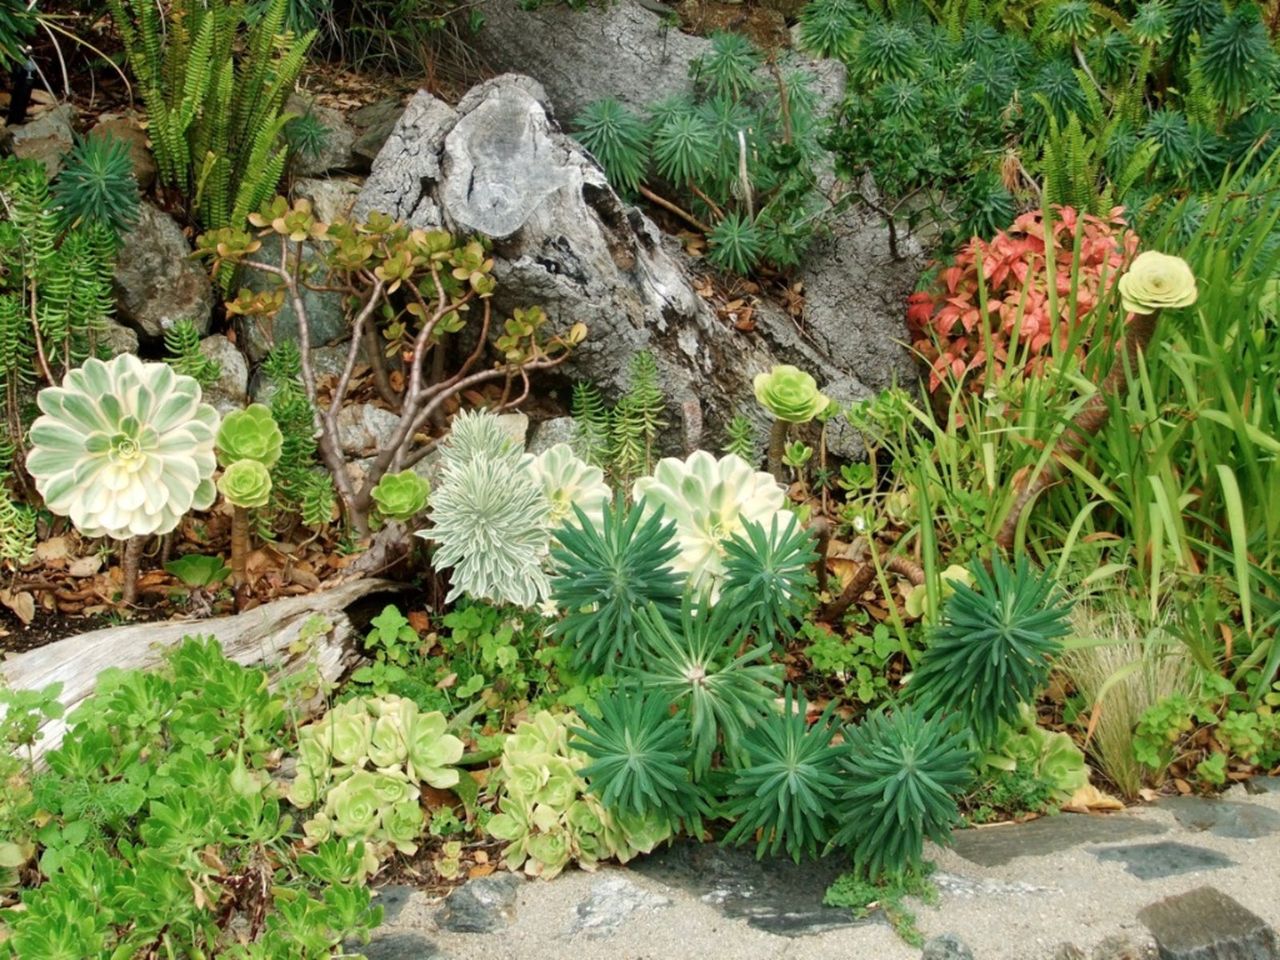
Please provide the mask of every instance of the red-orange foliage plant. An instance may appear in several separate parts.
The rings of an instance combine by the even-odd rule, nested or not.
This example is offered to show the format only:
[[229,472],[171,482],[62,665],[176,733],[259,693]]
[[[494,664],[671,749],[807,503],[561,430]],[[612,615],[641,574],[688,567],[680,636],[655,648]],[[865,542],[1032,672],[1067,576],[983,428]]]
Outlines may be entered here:
[[[1082,325],[1096,305],[1105,298],[1136,252],[1140,238],[1124,224],[1119,206],[1105,218],[1079,214],[1071,207],[1056,207],[1053,216],[1048,255],[1042,211],[1027,212],[989,242],[975,236],[956,256],[953,264],[940,270],[931,289],[910,295],[906,321],[915,348],[930,366],[930,391],[947,381],[954,385],[984,366],[989,377],[1001,377],[1012,355],[1028,374],[1040,372],[1054,352],[1085,348]],[[974,389],[981,389],[988,376],[976,376],[969,381]],[[1078,269],[1074,266],[1076,233],[1080,231]],[[980,294],[980,270],[986,297],[985,317]],[[1054,283],[1056,302],[1050,302],[1049,284]]]

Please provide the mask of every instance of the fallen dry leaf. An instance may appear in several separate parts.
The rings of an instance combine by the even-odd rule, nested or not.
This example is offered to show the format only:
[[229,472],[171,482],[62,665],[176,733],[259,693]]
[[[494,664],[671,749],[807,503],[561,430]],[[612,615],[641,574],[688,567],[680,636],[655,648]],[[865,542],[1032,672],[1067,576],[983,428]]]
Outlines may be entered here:
[[1087,784],[1077,790],[1063,807],[1066,811],[1083,813],[1105,811],[1124,810],[1124,805],[1122,801],[1103,792],[1092,784]]
[[3,588],[0,592],[0,602],[10,609],[19,620],[25,625],[30,624],[35,615],[35,599],[32,593],[28,591],[22,591],[15,593]]
[[49,563],[63,560],[70,554],[70,544],[65,536],[56,536],[43,541],[37,544],[35,551],[36,558],[43,563]]
[[81,557],[72,562],[68,568],[69,575],[76,578],[81,578],[94,576],[101,569],[103,561],[101,555],[95,554],[89,556]]
[[492,864],[482,864],[478,863],[469,869],[468,874],[471,879],[487,876],[495,872],[496,866]]

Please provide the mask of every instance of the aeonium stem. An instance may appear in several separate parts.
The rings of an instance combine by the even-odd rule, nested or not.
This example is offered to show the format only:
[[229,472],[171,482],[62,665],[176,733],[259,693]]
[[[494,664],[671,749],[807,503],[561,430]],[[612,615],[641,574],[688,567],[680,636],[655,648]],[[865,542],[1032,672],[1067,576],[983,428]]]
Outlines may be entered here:
[[123,578],[122,597],[122,604],[126,606],[134,606],[137,601],[137,586],[143,542],[143,538],[139,536],[133,536],[123,542],[122,573]]
[[789,422],[779,418],[775,420],[771,428],[767,455],[769,471],[780,484],[786,485],[786,481],[783,471],[783,459],[790,426]]
[[249,550],[250,531],[249,526],[249,510],[244,507],[233,505],[231,536],[231,552],[233,580],[236,587],[237,598],[247,583],[247,558]]

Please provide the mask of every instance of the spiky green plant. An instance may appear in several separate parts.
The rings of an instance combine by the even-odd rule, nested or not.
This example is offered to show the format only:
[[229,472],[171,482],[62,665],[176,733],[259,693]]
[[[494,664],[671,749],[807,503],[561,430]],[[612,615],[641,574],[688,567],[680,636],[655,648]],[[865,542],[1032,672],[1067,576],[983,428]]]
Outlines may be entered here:
[[696,604],[686,596],[677,624],[652,604],[637,614],[636,625],[643,649],[643,666],[623,669],[642,690],[660,695],[663,702],[677,707],[687,716],[692,749],[691,767],[695,781],[705,777],[719,748],[736,762],[743,763],[743,734],[770,710],[782,679],[779,665],[770,662],[768,646],[744,647],[731,610],[724,604]]
[[36,7],[21,0],[6,0],[0,7],[0,70],[8,70],[13,63],[22,61],[24,49],[29,37],[34,33],[37,22]]
[[917,703],[930,715],[936,712],[953,713],[962,728],[971,731],[980,745],[992,743],[1001,723],[1015,722],[1022,704],[1033,702],[1039,688],[1046,682],[1053,657],[1062,650],[1060,638],[1066,634],[1071,603],[1059,595],[1052,577],[1033,570],[1024,554],[1012,568],[999,556],[992,558],[990,571],[980,559],[969,565],[974,587],[953,580],[954,591],[944,604],[941,617],[909,687]]
[[802,856],[816,857],[831,838],[832,809],[841,781],[838,759],[842,750],[830,744],[836,732],[830,706],[811,726],[807,719],[808,704],[802,695],[787,687],[781,712],[768,714],[745,732],[741,742],[748,762],[736,771],[730,788],[729,811],[737,820],[725,837],[725,842],[738,845],[757,837],[756,857],[784,851],[798,863]]
[[311,159],[319,158],[328,143],[332,131],[309,109],[305,114],[295,117],[287,122],[283,129],[284,138],[294,155]]
[[764,252],[764,237],[753,219],[743,213],[731,212],[719,221],[708,235],[708,259],[722,269],[741,274],[749,274],[758,263]]
[[1214,98],[1228,109],[1235,110],[1242,108],[1255,98],[1255,94],[1269,86],[1274,92],[1278,58],[1256,6],[1250,3],[1242,3],[1220,20],[1202,40],[1199,56],[1199,67]]
[[886,876],[899,876],[921,866],[924,839],[948,846],[951,829],[961,820],[956,801],[971,779],[974,756],[966,747],[963,732],[951,730],[942,716],[927,718],[915,707],[904,707],[890,714],[878,709],[845,730],[846,746],[842,752],[838,810],[841,826],[830,840],[830,847],[849,850],[857,870],[873,881]]
[[60,223],[63,229],[98,223],[119,238],[137,221],[139,213],[138,185],[134,173],[129,148],[124,141],[109,135],[92,135],[79,140],[64,160],[62,170],[51,188],[51,197],[59,207]]
[[812,532],[793,516],[774,515],[768,528],[757,522],[747,521],[743,529],[725,543],[724,579],[721,588],[720,603],[733,611],[734,620],[764,643],[772,643],[777,636],[789,637],[814,600],[816,587],[814,565],[818,560]]
[[574,420],[572,446],[582,459],[594,465],[603,467],[607,463],[609,448],[609,412],[598,389],[591,383],[579,382],[574,385],[571,403],[571,414]]
[[672,183],[682,186],[702,180],[716,166],[717,146],[713,128],[701,114],[691,111],[674,113],[659,125],[653,134],[652,151],[655,164],[660,175]]
[[293,38],[283,31],[289,0],[272,0],[250,27],[246,22],[246,6],[236,0],[180,0],[162,23],[161,9],[149,0],[108,0],[108,6],[147,110],[160,181],[182,191],[202,228],[242,227],[248,215],[274,194],[287,162],[288,148],[281,137],[289,116],[283,107],[295,84],[315,35],[314,31]]
[[611,673],[619,664],[634,665],[640,661],[636,627],[639,612],[652,603],[667,620],[678,620],[684,581],[670,567],[679,550],[674,541],[674,525],[663,520],[660,509],[645,517],[642,508],[627,505],[620,494],[606,509],[599,529],[576,507],[579,523],[563,526],[551,554],[555,570],[551,581],[552,598],[563,613],[553,632],[559,641],[570,647],[573,663],[599,673]]
[[755,72],[762,62],[761,53],[743,34],[723,31],[711,34],[711,49],[691,67],[695,79],[705,85],[713,95],[740,99],[757,85]]
[[1168,5],[1162,0],[1149,0],[1139,4],[1129,24],[1130,32],[1134,40],[1146,46],[1154,46],[1169,38],[1173,32]]
[[876,21],[869,26],[861,36],[851,60],[852,73],[860,82],[867,83],[911,77],[917,72],[923,61],[923,55],[917,35],[905,25],[891,21]]
[[648,164],[648,146],[644,122],[617,100],[610,97],[590,103],[575,119],[577,137],[599,162],[615,187],[627,193],[635,193],[644,179]]
[[194,378],[202,387],[207,388],[216,383],[221,375],[221,367],[218,361],[204,354],[200,349],[201,339],[198,329],[190,319],[182,318],[164,331],[165,361],[179,373]]
[[803,7],[798,17],[798,45],[803,50],[823,58],[836,58],[850,48],[855,40],[860,23],[858,6],[848,0],[815,0]]
[[597,699],[599,717],[585,712],[579,716],[585,726],[576,729],[571,745],[589,756],[593,761],[579,772],[595,795],[612,814],[645,818],[658,816],[683,825],[697,834],[706,805],[689,775],[688,723],[681,714],[672,714],[664,698],[623,687]]

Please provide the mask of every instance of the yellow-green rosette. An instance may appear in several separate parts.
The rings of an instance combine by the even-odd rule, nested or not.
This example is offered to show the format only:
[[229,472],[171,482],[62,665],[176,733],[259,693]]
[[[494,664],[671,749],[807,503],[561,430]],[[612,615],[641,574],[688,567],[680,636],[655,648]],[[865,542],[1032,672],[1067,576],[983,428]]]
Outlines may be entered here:
[[754,393],[758,401],[778,419],[791,423],[807,423],[823,412],[830,403],[830,399],[819,391],[815,379],[809,374],[791,365],[777,365],[768,373],[757,374],[753,382]]
[[269,500],[272,484],[269,469],[257,460],[240,460],[233,463],[225,469],[217,484],[218,489],[233,506],[249,509],[265,506]]
[[246,460],[254,460],[269,469],[275,465],[281,455],[283,436],[268,407],[262,404],[255,403],[242,410],[233,412],[224,417],[216,437],[216,446],[219,459],[224,466]]
[[1123,308],[1130,313],[1148,315],[1163,309],[1176,309],[1189,306],[1196,301],[1198,294],[1195,277],[1190,267],[1182,258],[1148,250],[1136,257],[1129,269],[1118,282]]

